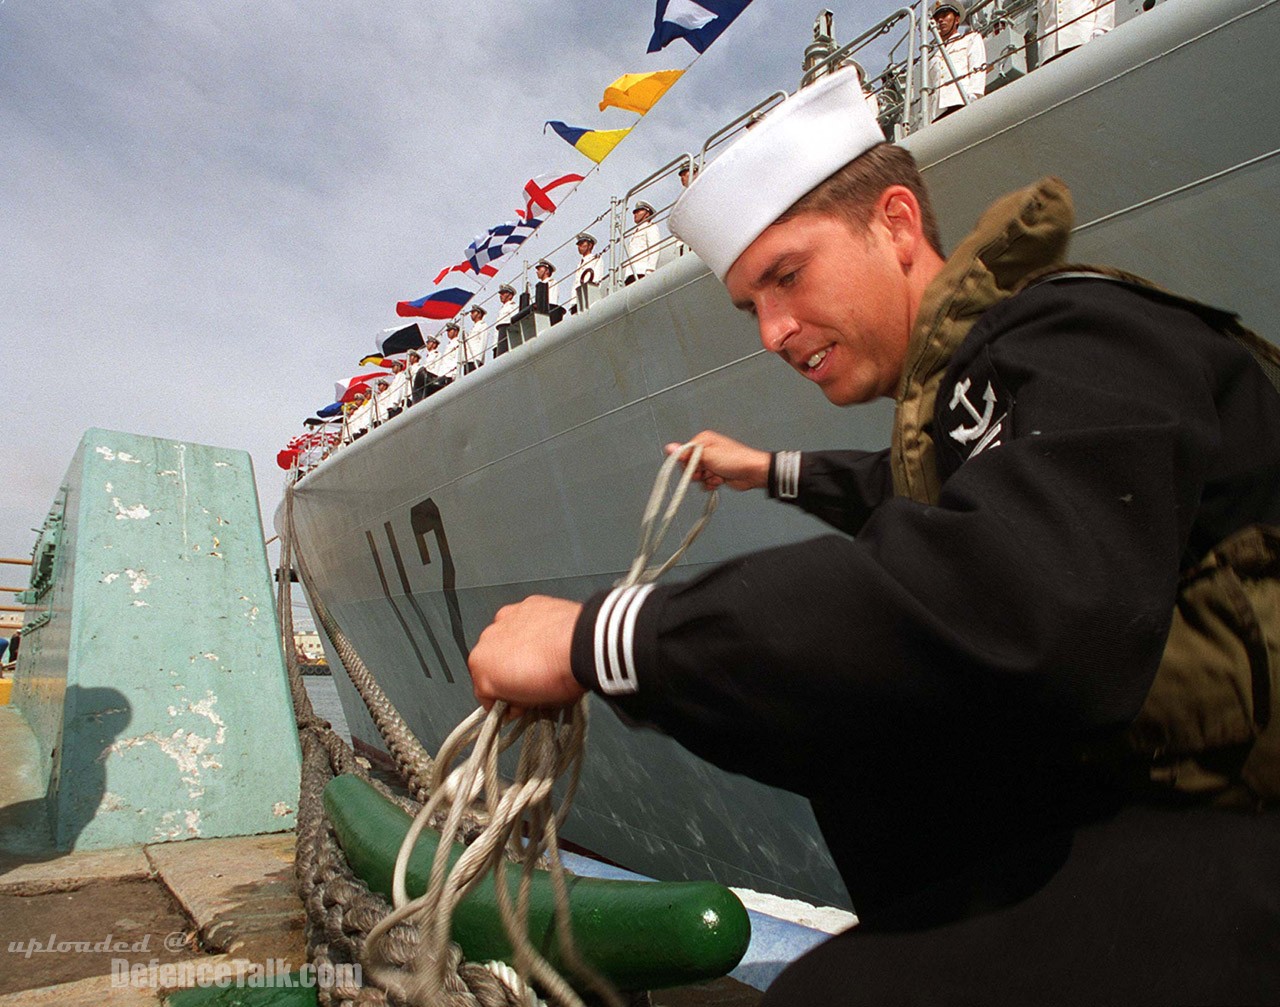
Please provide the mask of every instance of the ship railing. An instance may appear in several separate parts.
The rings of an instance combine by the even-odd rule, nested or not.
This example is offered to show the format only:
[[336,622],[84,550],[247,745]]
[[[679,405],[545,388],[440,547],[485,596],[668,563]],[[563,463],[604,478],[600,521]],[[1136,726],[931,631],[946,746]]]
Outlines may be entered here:
[[[14,558],[0,558],[0,565],[6,565],[26,567],[30,567],[34,564],[32,559]],[[26,591],[27,587],[19,587],[5,586],[0,588],[0,593],[14,595]],[[0,612],[19,613],[25,612],[25,607],[16,605],[0,605]]]
[[[989,94],[1038,68],[1041,64],[1040,55],[1041,45],[1045,40],[1109,7],[1115,10],[1116,0],[1099,0],[1070,19],[1045,31],[1040,30],[1037,0],[980,0],[969,12],[968,21],[973,30],[982,36],[986,50],[986,61],[975,70],[985,75],[985,92]],[[921,52],[918,75],[924,82],[921,91],[922,102],[912,119],[913,128],[918,128],[928,122],[926,105],[928,98],[942,88],[958,83],[964,105],[972,103],[963,84],[964,79],[946,59],[946,69],[936,80],[932,79],[934,68],[929,57],[933,51],[947,58],[935,27],[929,18],[930,39]],[[1028,25],[1026,30],[1019,32],[1019,23]]]
[[[863,65],[854,58],[863,50],[897,30],[898,34],[889,49],[887,65],[881,73],[871,77],[862,72],[865,95],[874,98],[881,111],[881,124],[887,136],[899,137],[909,131],[910,123],[919,105],[920,75],[918,71],[918,54],[924,44],[923,34],[925,22],[930,22],[922,2],[895,10],[848,43],[840,46],[807,67],[801,79],[802,88],[848,64],[855,64],[863,72]],[[906,48],[905,63],[897,61],[896,54],[904,44]]]
[[[863,76],[865,90],[878,104],[880,123],[887,137],[898,140],[930,123],[930,100],[940,89],[957,85],[963,105],[977,100],[966,87],[971,75],[956,72],[930,13],[931,0],[919,0],[891,13],[849,42],[836,48],[805,69],[801,87],[851,62],[863,67],[856,57],[871,45],[897,32],[890,46],[884,68],[877,74]],[[1115,0],[1098,0],[1069,20],[1041,33],[1037,15],[1037,0],[980,0],[970,10],[966,21],[983,38],[987,60],[973,72],[985,74],[986,94],[1014,81],[1039,66],[1039,45],[1051,36],[1115,4]],[[1018,24],[1027,24],[1029,29],[1019,32]]]

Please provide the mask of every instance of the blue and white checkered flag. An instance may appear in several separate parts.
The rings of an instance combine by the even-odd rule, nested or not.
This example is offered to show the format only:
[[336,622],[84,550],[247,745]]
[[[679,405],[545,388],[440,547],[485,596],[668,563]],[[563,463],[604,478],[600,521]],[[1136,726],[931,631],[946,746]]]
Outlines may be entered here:
[[525,222],[507,222],[491,228],[483,235],[477,237],[467,249],[466,257],[474,271],[479,274],[484,266],[495,263],[520,246],[542,222],[536,219]]

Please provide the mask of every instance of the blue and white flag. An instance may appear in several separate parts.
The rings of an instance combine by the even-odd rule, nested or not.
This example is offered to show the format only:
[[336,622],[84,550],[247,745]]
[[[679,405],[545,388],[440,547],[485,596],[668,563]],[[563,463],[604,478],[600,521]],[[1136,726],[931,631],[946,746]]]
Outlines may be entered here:
[[657,52],[676,39],[682,38],[699,53],[703,53],[748,5],[752,0],[666,0],[656,0],[655,29],[648,46],[648,52]]
[[538,218],[522,222],[508,222],[491,228],[483,235],[477,237],[467,248],[466,257],[472,269],[478,274],[482,272],[485,266],[495,263],[517,248],[526,240],[541,223]]

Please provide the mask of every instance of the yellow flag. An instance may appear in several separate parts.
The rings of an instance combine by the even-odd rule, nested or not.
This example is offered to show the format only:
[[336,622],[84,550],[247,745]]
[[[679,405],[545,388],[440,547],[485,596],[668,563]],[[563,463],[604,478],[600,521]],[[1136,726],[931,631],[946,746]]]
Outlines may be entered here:
[[627,129],[606,131],[586,131],[574,144],[577,149],[596,163],[600,163],[631,130]]
[[601,111],[611,106],[643,115],[650,110],[682,74],[683,70],[664,70],[652,72],[624,74],[607,87],[599,106]]

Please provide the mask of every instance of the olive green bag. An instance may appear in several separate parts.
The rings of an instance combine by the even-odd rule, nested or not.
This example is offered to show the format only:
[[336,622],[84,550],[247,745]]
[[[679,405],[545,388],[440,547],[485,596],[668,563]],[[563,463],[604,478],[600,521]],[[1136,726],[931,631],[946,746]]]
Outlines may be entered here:
[[[1169,637],[1152,685],[1136,720],[1122,733],[1090,744],[1079,752],[1081,760],[1147,795],[1176,794],[1225,806],[1254,807],[1280,799],[1280,529],[1252,525],[1225,539],[1181,577]],[[912,334],[897,398],[890,464],[897,495],[936,505],[940,487],[931,427],[937,393],[951,358],[981,314],[1034,283],[1062,273],[1085,274],[1157,291],[1198,313],[1210,326],[1247,347],[1280,392],[1280,351],[1239,324],[1235,317],[1170,293],[1138,277],[1112,269],[1064,264],[1073,217],[1070,193],[1060,180],[1048,178],[993,203],[925,292]]]

